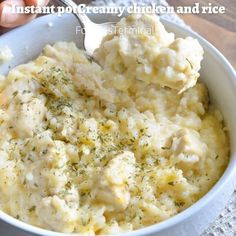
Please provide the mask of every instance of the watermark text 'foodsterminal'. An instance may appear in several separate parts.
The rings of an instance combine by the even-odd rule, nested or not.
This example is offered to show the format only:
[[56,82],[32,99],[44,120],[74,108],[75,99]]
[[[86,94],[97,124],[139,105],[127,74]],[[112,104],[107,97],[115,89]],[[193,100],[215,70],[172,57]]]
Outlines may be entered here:
[[[131,27],[133,26],[127,27],[117,27],[114,25],[112,26],[111,26],[107,33],[107,34],[114,35],[128,35],[126,34],[135,35],[152,35],[154,33],[154,29],[151,27]],[[84,34],[86,33],[84,29],[80,26],[76,26],[76,34]]]

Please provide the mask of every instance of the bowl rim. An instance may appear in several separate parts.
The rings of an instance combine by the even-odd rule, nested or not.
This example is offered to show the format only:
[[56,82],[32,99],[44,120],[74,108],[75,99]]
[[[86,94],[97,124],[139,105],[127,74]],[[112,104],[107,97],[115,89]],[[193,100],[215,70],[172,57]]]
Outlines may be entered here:
[[[223,174],[213,187],[202,197],[196,202],[192,205],[183,211],[159,223],[148,226],[147,227],[121,234],[119,234],[123,236],[136,235],[140,235],[160,232],[166,229],[174,226],[179,223],[185,221],[189,217],[197,213],[209,203],[219,192],[223,188],[225,183],[227,183],[235,176],[236,172],[236,157],[231,154],[230,159],[228,165]],[[164,23],[164,26],[174,27],[187,34],[198,39],[200,43],[207,51],[213,55],[218,62],[222,63],[233,83],[236,89],[236,73],[233,67],[221,52],[216,48],[209,42],[197,33],[189,29],[170,21],[166,19],[160,18],[161,22]],[[23,231],[39,235],[56,236],[75,235],[76,233],[67,234],[53,231],[34,226],[17,219],[0,210],[0,220],[19,229],[22,229]],[[23,27],[31,26],[43,23],[48,19],[52,20],[52,18],[59,17],[55,14],[51,14],[37,18],[31,22],[24,26],[15,29],[2,35],[0,39],[16,33],[20,33]],[[64,17],[71,14],[63,14],[62,17]]]

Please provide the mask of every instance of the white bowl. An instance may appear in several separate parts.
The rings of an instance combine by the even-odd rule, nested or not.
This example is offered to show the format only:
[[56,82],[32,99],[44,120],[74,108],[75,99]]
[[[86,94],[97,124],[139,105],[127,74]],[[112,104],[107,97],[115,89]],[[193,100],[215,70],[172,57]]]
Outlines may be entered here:
[[[170,22],[162,20],[168,31],[174,32],[178,36],[184,37],[189,36],[197,38],[203,47],[205,52],[201,72],[201,78],[207,86],[210,93],[211,101],[215,103],[223,114],[226,123],[229,130],[231,149],[231,157],[230,162],[224,174],[212,189],[196,203],[184,211],[173,217],[163,222],[135,231],[123,234],[125,236],[149,235],[170,236],[188,236],[186,235],[196,236],[201,234],[217,216],[229,199],[235,187],[236,173],[236,112],[235,108],[236,98],[236,75],[233,68],[220,52],[209,43],[197,34],[187,30]],[[6,74],[9,69],[19,64],[24,63],[36,57],[47,43],[53,43],[57,41],[74,41],[81,47],[81,35],[76,33],[76,28],[79,24],[73,15],[67,15],[60,17],[53,15],[46,16],[39,18],[28,24],[12,31],[0,37],[0,48],[5,45],[9,46],[15,56],[11,63],[0,66],[0,74]],[[50,236],[64,235],[66,234],[57,233],[32,226],[22,222],[0,211],[0,235],[9,236],[45,235]],[[91,15],[92,19],[97,22],[102,22],[109,18],[116,21],[115,17],[100,15]],[[50,28],[51,23],[54,25]]]

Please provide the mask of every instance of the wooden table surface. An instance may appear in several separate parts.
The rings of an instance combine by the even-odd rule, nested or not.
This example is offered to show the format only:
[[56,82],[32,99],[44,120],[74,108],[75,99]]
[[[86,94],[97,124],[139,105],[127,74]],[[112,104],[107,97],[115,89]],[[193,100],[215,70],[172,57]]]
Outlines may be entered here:
[[[168,3],[173,6],[179,6],[192,5],[196,2],[198,2],[202,5],[206,5],[210,2],[216,5],[222,5],[226,7],[226,14],[211,14],[213,15],[205,14],[200,14],[196,15],[192,14],[188,14],[180,15],[181,18],[197,32],[204,37],[222,52],[236,69],[236,0],[197,0],[199,1],[191,0],[167,0]],[[80,3],[88,3],[92,0],[75,0],[75,2]],[[9,30],[7,29],[0,28],[0,35]],[[51,0],[51,4],[55,2],[55,0]]]

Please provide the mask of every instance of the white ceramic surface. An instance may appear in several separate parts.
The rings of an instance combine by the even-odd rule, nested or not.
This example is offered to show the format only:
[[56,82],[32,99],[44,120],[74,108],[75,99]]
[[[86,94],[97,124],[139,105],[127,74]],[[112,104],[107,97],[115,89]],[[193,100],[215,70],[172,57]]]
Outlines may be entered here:
[[[198,39],[203,47],[205,52],[201,72],[201,79],[207,86],[209,90],[211,99],[219,108],[223,114],[224,118],[229,130],[231,146],[231,159],[229,165],[224,174],[214,187],[201,199],[191,207],[179,214],[161,223],[133,232],[122,234],[124,236],[152,235],[165,236],[199,236],[207,226],[216,218],[220,211],[225,206],[235,187],[236,183],[236,112],[235,108],[236,98],[236,75],[234,70],[221,53],[205,40],[198,35],[167,21],[162,20],[168,31],[172,31],[178,36],[185,37],[190,35]],[[28,61],[36,57],[41,51],[45,44],[49,43],[51,44],[57,41],[75,41],[80,48],[81,44],[80,39],[81,35],[76,33],[76,27],[79,25],[73,15],[64,15],[60,17],[53,15],[41,17],[26,25],[10,32],[0,37],[0,47],[7,45],[11,48],[15,57],[10,63],[0,66],[0,74],[6,74],[10,68]],[[0,211],[0,235],[7,236],[19,236],[42,235],[49,236],[66,235],[41,229],[27,224],[17,220]],[[101,15],[91,15],[90,17],[96,22],[104,22],[108,17],[110,21],[114,21],[116,17]]]

